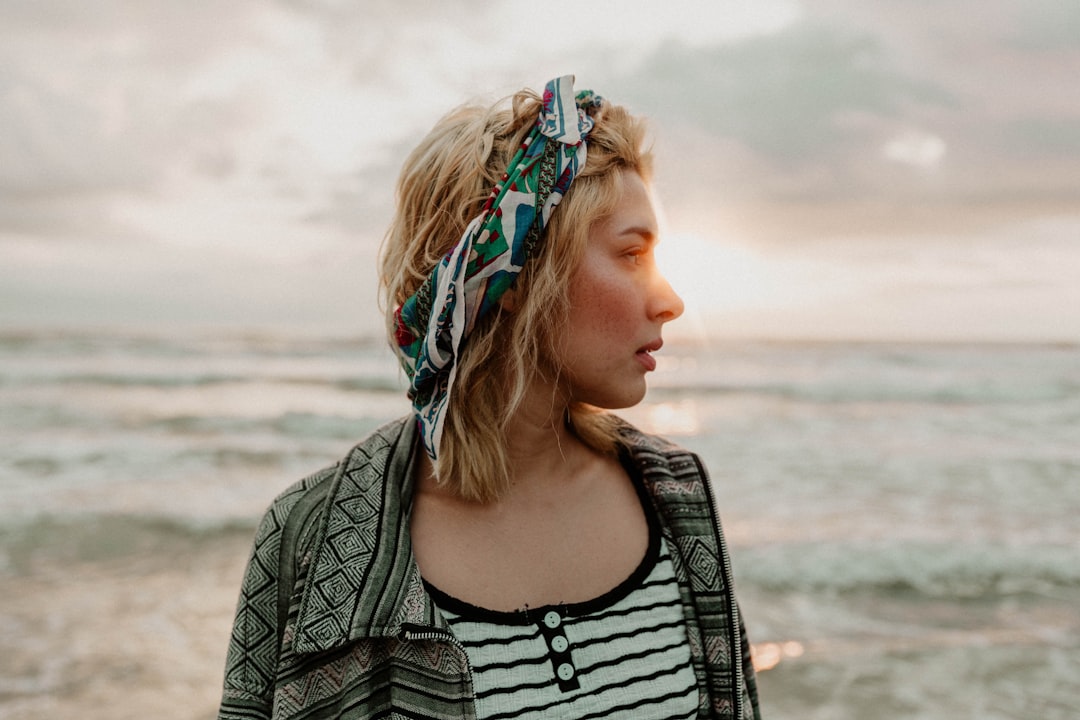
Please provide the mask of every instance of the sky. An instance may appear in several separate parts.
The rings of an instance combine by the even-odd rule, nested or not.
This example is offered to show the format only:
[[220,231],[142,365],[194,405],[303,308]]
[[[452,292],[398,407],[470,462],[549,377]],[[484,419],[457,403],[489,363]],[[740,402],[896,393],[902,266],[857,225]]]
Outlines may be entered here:
[[394,179],[404,157],[442,114],[466,100],[490,101],[563,74],[648,118],[657,159],[655,191],[665,219],[660,261],[688,306],[673,334],[727,338],[1080,342],[1080,2],[1065,0],[818,0],[555,2],[456,0],[95,0],[0,0],[0,331],[42,328],[252,328],[370,334],[382,327],[374,274],[378,246],[392,213]]

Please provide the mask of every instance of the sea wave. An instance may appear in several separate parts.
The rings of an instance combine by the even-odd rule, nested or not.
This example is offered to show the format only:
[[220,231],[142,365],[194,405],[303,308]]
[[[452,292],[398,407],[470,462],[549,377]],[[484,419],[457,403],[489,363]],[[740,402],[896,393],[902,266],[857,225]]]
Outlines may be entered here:
[[396,376],[391,374],[341,377],[328,376],[324,377],[257,374],[219,373],[122,374],[74,372],[64,373],[0,377],[0,385],[19,386],[97,386],[109,388],[163,388],[208,387],[224,385],[243,385],[247,384],[323,387],[344,392],[402,392],[406,385]]
[[317,336],[262,333],[253,331],[234,333],[139,333],[124,329],[75,330],[70,329],[0,332],[0,355],[36,354],[45,349],[51,354],[82,356],[94,353],[108,354],[116,351],[147,356],[186,357],[225,353],[229,354],[244,353],[266,356],[284,355],[289,356],[304,355],[325,357],[381,347],[386,342],[378,336]]
[[61,515],[42,515],[10,521],[0,527],[0,573],[11,575],[25,575],[44,565],[54,566],[117,561],[137,556],[160,556],[164,559],[177,553],[190,552],[228,538],[251,538],[255,528],[255,519],[222,518],[218,519],[109,513],[105,514]]
[[658,393],[753,396],[826,405],[849,403],[918,403],[938,405],[1036,403],[1080,400],[1080,345],[948,345],[829,343],[807,344],[780,342],[748,345],[730,344],[715,348],[698,348],[694,353],[674,346],[650,384],[651,392]]
[[298,338],[259,336],[216,337],[198,336],[160,337],[102,333],[0,333],[0,386],[14,388],[39,386],[168,389],[258,383],[274,385],[325,386],[341,391],[401,391],[403,377],[385,344],[369,338]]
[[740,548],[736,556],[738,581],[751,583],[773,591],[808,591],[841,594],[862,592],[892,594],[913,593],[930,597],[972,597],[1051,591],[1055,588],[1080,588],[1080,569],[1076,547],[1060,545],[1015,546],[896,542],[892,544],[821,543]]
[[890,385],[880,381],[862,384],[851,381],[839,381],[835,383],[795,381],[788,383],[748,383],[712,382],[682,375],[674,374],[650,386],[650,399],[658,400],[688,396],[700,397],[715,396],[751,396],[826,405],[870,403],[900,403],[946,405],[986,405],[1020,403],[1037,403],[1080,400],[1080,383],[1067,380],[1056,382],[1004,382],[959,384],[928,387],[917,382]]

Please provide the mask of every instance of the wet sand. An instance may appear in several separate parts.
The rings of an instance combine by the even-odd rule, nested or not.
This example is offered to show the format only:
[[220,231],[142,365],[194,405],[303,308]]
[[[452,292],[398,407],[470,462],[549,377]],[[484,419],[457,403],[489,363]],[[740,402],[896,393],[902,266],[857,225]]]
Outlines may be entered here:
[[240,581],[252,533],[237,531],[217,535],[212,541],[189,539],[172,548],[165,564],[161,552],[135,554],[103,561],[71,563],[48,559],[32,561],[27,571],[3,577],[5,599],[0,609],[0,623],[5,649],[0,655],[0,717],[4,720],[40,720],[44,718],[81,718],[85,720],[132,720],[152,717],[161,720],[195,720],[215,717],[220,692],[224,659]]

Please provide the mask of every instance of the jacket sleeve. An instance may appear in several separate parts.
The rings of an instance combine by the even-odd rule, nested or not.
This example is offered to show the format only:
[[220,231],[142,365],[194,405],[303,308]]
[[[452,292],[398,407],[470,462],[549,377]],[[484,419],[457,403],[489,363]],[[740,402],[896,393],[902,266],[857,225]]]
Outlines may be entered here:
[[218,720],[269,720],[272,714],[274,688],[288,607],[296,575],[298,537],[303,526],[312,522],[312,510],[321,504],[336,468],[331,467],[296,483],[275,500],[260,522],[242,584],[226,660],[223,695]]
[[226,660],[224,686],[219,720],[253,720],[271,717],[273,688],[279,654],[282,628],[278,627],[278,606],[280,553],[284,522],[278,522],[279,504],[275,504],[262,519],[257,532],[242,584]]
[[741,650],[744,679],[751,702],[754,720],[761,720],[761,716],[755,670],[753,665],[751,653],[751,646],[740,609],[739,616],[740,634],[742,646]]

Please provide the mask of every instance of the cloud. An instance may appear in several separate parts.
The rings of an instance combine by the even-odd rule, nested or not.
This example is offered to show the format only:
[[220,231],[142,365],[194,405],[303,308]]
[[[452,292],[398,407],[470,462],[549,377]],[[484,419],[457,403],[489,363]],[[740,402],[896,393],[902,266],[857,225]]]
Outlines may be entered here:
[[[708,234],[734,226],[765,244],[779,237],[796,246],[820,237],[933,235],[910,220],[924,207],[959,235],[985,229],[1012,213],[1075,212],[1080,189],[1080,93],[1075,92],[1080,10],[1074,0],[797,0],[629,2],[617,14],[596,3],[463,0],[239,0],[223,4],[214,0],[8,0],[0,5],[0,254],[9,308],[120,307],[137,312],[212,313],[213,298],[231,298],[240,274],[248,275],[242,311],[252,317],[265,295],[272,317],[295,305],[301,314],[327,314],[317,302],[304,311],[303,286],[334,287],[356,292],[355,267],[367,272],[391,210],[394,178],[406,153],[445,111],[470,98],[493,99],[564,73],[652,118],[657,139],[659,188],[673,217],[686,218],[681,231]],[[851,267],[866,267],[865,257],[851,257]]]
[[1080,121],[1069,119],[1039,117],[1031,118],[1023,117],[1007,123],[1003,128],[1002,143],[1016,154],[1041,157],[1043,159],[1065,155],[1072,157],[1080,157]]
[[[142,2],[61,3],[5,3],[0,9],[0,127],[0,193],[5,199],[0,217],[0,231],[55,235],[70,232],[123,231],[110,224],[110,203],[123,194],[155,192],[171,169],[188,162],[204,171],[224,173],[231,163],[227,139],[243,109],[234,101],[211,104],[187,101],[182,92],[185,76],[204,54],[236,40],[227,30],[229,10],[218,10],[221,22],[212,23],[196,2],[188,13],[181,4],[153,0]],[[235,13],[243,6],[229,5]]]
[[[1054,26],[1070,26],[1078,12],[1051,0],[1028,3],[1004,0],[998,2],[894,3],[881,0],[824,0],[806,3],[804,18],[767,34],[707,46],[670,42],[657,49],[625,83],[633,104],[655,117],[667,149],[680,160],[668,162],[666,176],[677,184],[672,194],[694,194],[693,183],[708,185],[724,200],[866,200],[984,202],[1042,197],[1080,197],[1080,145],[1080,94],[1075,91],[1075,68],[1080,66],[1080,49],[1059,41]],[[679,178],[679,163],[691,170]]]
[[[364,197],[362,178],[371,166],[386,166],[385,151],[413,120],[391,88],[381,88],[377,69],[361,78],[357,74],[378,51],[381,22],[363,24],[368,15],[351,10],[352,25],[365,27],[349,47],[327,17],[314,18],[284,4],[149,1],[98,2],[90,13],[84,3],[46,3],[38,13],[19,1],[0,8],[0,128],[0,233],[53,238],[142,234],[147,242],[197,242],[209,246],[241,242],[246,233],[227,221],[215,229],[205,221],[230,203],[243,213],[261,202],[269,207],[252,219],[235,218],[236,225],[258,226],[260,218],[275,218],[286,235],[290,224],[309,225],[333,214],[342,197]],[[182,238],[191,227],[203,228],[197,237]],[[388,17],[395,10],[389,3],[381,12]]]
[[829,26],[803,22],[771,35],[705,48],[694,48],[672,42],[659,49],[645,64],[633,97],[640,105],[657,108],[655,114],[667,120],[690,120],[719,136],[734,139],[759,154],[788,163],[814,162],[832,154],[837,144],[850,138],[842,122],[844,116],[869,114],[895,118],[911,103],[943,104],[949,95],[935,83],[905,78],[872,35],[846,33]]
[[1010,34],[1013,44],[1020,49],[1046,51],[1071,50],[1080,50],[1080,5],[1073,0],[1035,0],[1023,4],[1023,11],[1018,13],[1016,27]]
[[946,154],[947,146],[941,138],[935,135],[910,131],[902,134],[887,142],[883,148],[883,153],[886,158],[892,161],[920,168],[932,169],[940,163]]

